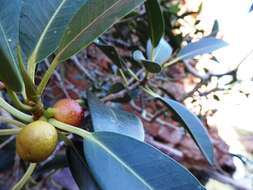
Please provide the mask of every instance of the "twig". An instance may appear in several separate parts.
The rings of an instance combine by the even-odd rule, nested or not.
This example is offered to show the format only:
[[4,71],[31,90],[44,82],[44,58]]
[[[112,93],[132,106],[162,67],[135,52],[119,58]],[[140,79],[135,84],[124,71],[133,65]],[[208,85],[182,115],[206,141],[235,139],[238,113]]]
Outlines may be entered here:
[[147,142],[170,156],[178,161],[182,160],[183,158],[183,153],[180,151],[168,145],[160,143],[161,142],[156,141],[151,137],[146,135],[146,142]]
[[164,108],[162,109],[153,115],[150,120],[151,124],[153,122],[159,117],[169,110],[168,108]]
[[205,80],[201,80],[197,85],[196,83],[196,86],[189,92],[181,96],[178,100],[178,101],[182,102],[183,101],[187,98],[191,96],[197,91],[199,91],[197,90],[203,86],[201,85],[203,85],[207,82]]
[[219,77],[221,77],[227,75],[235,75],[240,66],[246,61],[253,52],[253,49],[249,51],[241,60],[236,67],[232,70],[221,74],[217,74],[213,73],[210,72],[204,75],[200,74],[193,66],[192,67],[189,61],[188,62],[186,61],[183,62],[189,72],[195,76],[199,78],[200,78],[205,81],[209,79],[214,76]]
[[87,71],[83,65],[81,63],[77,57],[78,56],[73,56],[71,59],[75,64],[78,69],[84,73],[91,82],[96,82],[96,79],[91,76],[89,72],[90,71]]
[[[161,125],[165,126],[169,128],[176,129],[178,129],[178,127],[159,118],[157,118],[153,121],[155,121]],[[142,118],[148,122],[151,122],[151,120],[154,116],[150,113],[145,111],[145,114],[142,114]],[[130,103],[133,108],[137,111],[141,113],[143,112],[143,109],[136,105],[134,101],[131,101]]]
[[1,149],[8,144],[13,140],[15,139],[15,136],[10,136],[9,138],[2,143],[0,145],[0,149]]
[[140,85],[140,83],[138,80],[137,82],[133,84],[126,89],[120,91],[116,93],[110,94],[107,96],[101,99],[102,101],[106,102],[114,100],[119,98],[123,98],[128,91],[129,93],[129,90],[132,90],[136,88]]
[[136,83],[132,83],[136,80],[135,78],[140,76],[140,75],[144,73],[144,71],[145,70],[141,69],[136,73],[136,76],[131,78],[130,80],[129,78],[127,85],[126,83],[127,87],[127,88],[120,91],[116,93],[110,94],[107,96],[103,98],[102,97],[102,101],[106,102],[114,100],[119,98],[123,98],[127,92],[128,92],[136,88],[143,82],[144,78],[140,79],[141,80],[134,82]]
[[[59,73],[55,70],[54,75],[59,82],[60,87],[62,90],[65,96],[68,98],[70,97],[68,91],[66,89],[63,81],[64,81]],[[45,63],[47,66],[48,68],[50,64],[47,58],[45,61]]]

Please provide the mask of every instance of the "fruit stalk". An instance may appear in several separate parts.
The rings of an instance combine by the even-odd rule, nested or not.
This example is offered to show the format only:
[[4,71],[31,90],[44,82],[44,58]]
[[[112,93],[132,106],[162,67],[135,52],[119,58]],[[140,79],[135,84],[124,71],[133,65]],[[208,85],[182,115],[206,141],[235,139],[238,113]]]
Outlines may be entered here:
[[13,128],[15,129],[1,129],[0,132],[0,136],[16,135],[20,132],[20,130],[22,129],[18,128]]
[[30,115],[24,113],[20,111],[13,107],[9,104],[1,97],[0,98],[0,107],[4,109],[4,110],[8,112],[15,117],[25,122],[31,122],[33,121],[33,117]]
[[5,116],[0,116],[0,123],[3,123],[12,124],[18,127],[24,127],[25,125],[25,124],[19,121],[9,118],[3,117]]
[[30,163],[30,164],[26,172],[22,178],[20,179],[18,183],[16,183],[16,185],[10,190],[21,190],[26,183],[27,183],[36,167],[37,164],[33,163]]
[[91,133],[87,131],[80,128],[75,127],[71,125],[66,124],[58,121],[54,119],[50,119],[48,120],[49,122],[50,123],[57,128],[68,132],[71,133],[75,134],[84,138],[85,138],[91,135]]

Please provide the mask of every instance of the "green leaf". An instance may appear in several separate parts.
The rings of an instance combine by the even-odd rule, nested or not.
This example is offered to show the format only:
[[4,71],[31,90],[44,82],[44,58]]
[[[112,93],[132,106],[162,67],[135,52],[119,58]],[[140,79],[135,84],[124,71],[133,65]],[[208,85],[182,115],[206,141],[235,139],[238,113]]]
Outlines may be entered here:
[[36,86],[30,76],[27,72],[27,71],[23,62],[22,54],[20,46],[18,46],[17,49],[17,58],[20,71],[22,78],[24,82],[25,91],[27,96],[27,99],[36,102],[39,100],[39,97],[37,93],[37,89]]
[[148,17],[149,25],[150,29],[150,33],[152,44],[152,45],[154,48],[159,44],[160,40],[164,34],[164,30],[165,30],[163,14],[162,13],[158,0],[147,0],[145,3],[146,10]]
[[253,9],[253,4],[252,4],[249,11],[250,13]]
[[161,70],[162,69],[160,65],[157,63],[150,60],[148,60],[144,57],[143,53],[139,50],[137,50],[133,52],[133,59],[138,62],[143,64],[143,65],[146,69],[148,72],[155,73],[159,73]]
[[55,51],[63,34],[65,28],[71,19],[80,8],[87,0],[29,0],[23,0],[23,4],[22,8],[20,26],[20,38],[21,46],[28,60],[29,65],[30,69],[29,73],[33,73],[37,62],[38,63]]
[[160,100],[165,103],[165,105],[169,107],[180,119],[183,123],[185,128],[190,134],[193,139],[198,146],[202,153],[205,157],[211,166],[212,165],[214,164],[214,157],[213,146],[212,142],[211,142],[207,131],[198,117],[187,109],[185,106],[180,103],[168,98],[156,97]]
[[116,47],[114,47],[110,45],[104,44],[106,43],[98,42],[100,43],[96,43],[96,45],[104,54],[108,56],[108,58],[110,58],[113,63],[114,64],[118,66],[120,68],[122,68],[122,64],[123,64],[121,59],[115,48]]
[[119,109],[113,108],[111,108],[103,104],[100,100],[96,98],[94,94],[88,92],[87,95],[89,108],[92,120],[93,127],[94,131],[108,131],[130,136],[137,139],[141,141],[144,141],[144,129],[141,120],[133,114]]
[[100,35],[103,33],[117,21],[143,2],[145,0],[88,0],[87,2],[79,11],[74,17],[68,26],[67,30],[65,32],[60,44],[57,56],[59,59],[59,61],[63,61],[67,59],[81,50],[81,49],[86,47],[96,39]]
[[151,42],[151,40],[148,40],[147,45],[146,52],[147,50],[147,56],[149,60],[152,60],[160,65],[168,61],[172,54],[173,50],[172,48],[167,41],[163,38],[159,41],[159,43],[156,48],[153,49]]
[[178,163],[169,157],[153,147],[142,142],[126,136],[107,132],[96,132],[84,139],[84,153],[89,166],[95,178],[103,190],[110,190],[114,189],[121,190],[203,190],[205,189],[190,172]]
[[77,146],[71,147],[73,146],[67,146],[66,150],[66,154],[69,165],[70,170],[72,175],[78,186],[81,190],[98,190],[100,189],[97,185],[93,177],[90,172],[86,162],[83,158],[82,156],[83,154],[83,150],[80,150],[82,152],[79,152],[79,150],[80,149],[75,147]]
[[23,84],[20,73],[18,69],[17,61],[16,56],[16,46],[18,42],[19,21],[20,11],[20,7],[21,5],[19,0],[13,0],[11,1],[7,0],[3,0],[1,1],[0,12],[0,69],[0,80],[4,82],[11,90],[16,91],[21,91],[23,87]]
[[226,46],[228,45],[225,41],[211,37],[207,38],[203,38],[200,40],[196,42],[190,43],[186,46],[182,48],[178,54],[177,60],[188,59],[192,58],[199,55],[213,52],[213,51]]
[[140,50],[137,50],[133,52],[133,59],[138,62],[140,62],[144,60],[146,60],[146,59],[143,54]]
[[161,67],[158,63],[152,61],[146,60],[142,60],[142,62],[147,71],[151,72],[152,73],[158,73],[160,72],[162,68]]
[[218,32],[219,32],[219,24],[217,20],[215,20],[212,28],[211,34],[208,36],[211,36],[216,37]]

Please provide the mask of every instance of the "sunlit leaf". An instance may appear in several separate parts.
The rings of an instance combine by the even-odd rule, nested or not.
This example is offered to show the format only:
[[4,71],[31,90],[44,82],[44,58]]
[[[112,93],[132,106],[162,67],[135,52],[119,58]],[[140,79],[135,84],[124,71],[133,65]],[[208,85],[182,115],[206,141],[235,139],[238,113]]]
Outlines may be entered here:
[[145,58],[143,53],[139,50],[137,50],[133,52],[133,59],[138,62],[140,62],[144,60],[146,60],[146,58]]
[[169,60],[172,54],[172,48],[164,38],[162,38],[159,42],[158,46],[152,50],[152,47],[151,40],[148,40],[147,45],[146,52],[147,50],[147,55],[148,59],[153,61],[161,65],[162,64]]
[[178,54],[178,58],[176,59],[188,59],[193,58],[196,56],[208,53],[210,53],[220,48],[222,48],[228,45],[226,42],[220,39],[210,37],[208,38],[203,38],[196,42],[190,43],[186,46],[182,48]]

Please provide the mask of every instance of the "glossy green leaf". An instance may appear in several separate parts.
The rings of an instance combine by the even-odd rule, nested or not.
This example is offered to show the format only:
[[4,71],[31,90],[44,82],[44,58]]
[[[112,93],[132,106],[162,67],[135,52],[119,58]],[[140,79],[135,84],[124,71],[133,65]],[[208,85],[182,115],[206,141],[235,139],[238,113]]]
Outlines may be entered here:
[[123,64],[121,59],[115,48],[116,47],[114,47],[110,45],[105,44],[101,42],[97,42],[99,43],[96,43],[96,45],[104,54],[108,56],[108,58],[110,58],[113,63],[114,64],[118,66],[120,68],[122,68],[122,64]]
[[207,131],[198,117],[187,109],[185,106],[178,102],[168,98],[156,97],[160,100],[165,103],[165,105],[169,107],[180,119],[184,125],[185,129],[188,131],[195,142],[198,146],[202,153],[205,157],[211,166],[212,165],[214,164],[214,150],[213,145],[210,139]]
[[86,162],[82,156],[83,154],[83,150],[77,151],[80,149],[78,149],[74,146],[75,147],[69,146],[67,146],[66,150],[66,154],[69,165],[70,170],[73,177],[77,184],[80,189],[81,190],[98,190],[100,189],[97,185],[94,179],[89,170]]
[[146,69],[148,72],[155,73],[159,73],[161,70],[162,69],[160,65],[157,63],[146,59],[143,54],[140,50],[137,50],[133,52],[133,59],[138,62],[143,64],[143,65]]
[[189,59],[202,54],[210,53],[220,48],[224,47],[228,45],[225,41],[211,37],[207,38],[203,38],[196,42],[190,43],[186,46],[182,48],[178,54],[178,60],[183,59]]
[[20,73],[18,69],[17,61],[16,56],[16,46],[18,42],[19,20],[20,12],[20,8],[21,4],[19,0],[11,0],[13,1],[5,0],[1,0],[0,13],[0,69],[0,80],[4,82],[11,90],[16,91],[21,91],[23,86],[23,85]]
[[162,68],[161,67],[158,63],[152,61],[146,60],[142,60],[142,62],[147,71],[151,72],[152,73],[158,73],[160,72]]
[[74,17],[68,26],[61,41],[57,56],[58,56],[59,60],[61,61],[65,60],[78,52],[83,48],[87,47],[91,43],[100,35],[104,32],[110,27],[117,21],[143,2],[145,0],[88,0],[87,2],[79,11]]
[[159,41],[159,43],[156,48],[152,49],[152,47],[151,40],[148,40],[147,45],[146,52],[147,50],[147,56],[149,60],[152,60],[160,65],[168,61],[172,54],[173,50],[172,48],[167,41],[163,38]]
[[92,120],[93,127],[94,131],[109,131],[126,135],[130,136],[137,139],[141,141],[144,141],[144,129],[141,120],[133,114],[119,109],[114,108],[110,108],[110,107],[105,105],[91,93],[89,91],[87,94],[89,108]]
[[36,64],[51,54],[57,48],[65,28],[71,19],[80,8],[88,0],[23,0],[23,4],[21,13],[20,32],[20,38],[21,46],[28,60],[29,66],[33,71],[36,65]]
[[147,0],[145,3],[146,10],[148,17],[150,32],[151,39],[152,43],[152,45],[154,48],[159,44],[160,40],[164,34],[165,27],[164,24],[164,20],[162,12],[158,0]]
[[108,132],[96,132],[84,139],[84,151],[87,162],[96,180],[103,190],[179,190],[203,190],[205,189],[189,171],[172,159],[158,150],[147,144],[126,136]]

